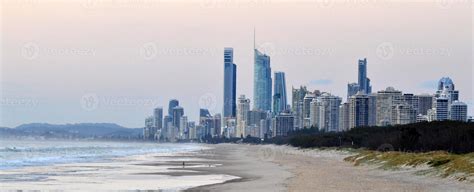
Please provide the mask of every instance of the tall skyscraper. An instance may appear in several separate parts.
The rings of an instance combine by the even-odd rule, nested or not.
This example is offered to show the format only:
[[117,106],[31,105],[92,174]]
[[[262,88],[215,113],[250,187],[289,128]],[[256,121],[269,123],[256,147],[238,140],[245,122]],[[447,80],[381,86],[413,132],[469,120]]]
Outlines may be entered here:
[[361,92],[360,92],[355,95],[350,97],[349,100],[349,129],[351,129],[355,127],[368,126],[369,120],[369,97],[365,94]]
[[273,114],[275,115],[280,113],[286,109],[287,105],[287,97],[286,86],[285,73],[283,72],[275,72],[274,76],[275,80],[274,85],[273,107]]
[[363,93],[367,94],[371,93],[371,90],[370,79],[367,78],[367,60],[365,57],[363,60],[359,60],[358,63],[358,67],[359,71],[358,74],[358,79],[359,91],[363,92]]
[[152,116],[145,118],[145,126],[143,131],[144,139],[146,140],[150,140],[154,139],[154,138],[156,131],[155,127],[154,126],[154,120],[153,116]]
[[317,128],[321,127],[319,125],[320,122],[319,121],[320,114],[319,116],[320,110],[320,106],[321,102],[318,102],[319,98],[315,98],[317,99],[313,99],[313,100],[310,104],[310,121],[311,127]]
[[179,138],[182,139],[187,139],[188,137],[188,120],[187,116],[183,116],[180,118],[179,131]]
[[223,116],[226,117],[235,117],[236,113],[236,73],[237,71],[236,66],[233,62],[233,48],[224,48],[224,99]]
[[358,93],[357,92],[359,91],[359,84],[355,83],[349,83],[347,86],[347,98],[349,98],[354,95]]
[[345,103],[340,105],[339,118],[339,131],[345,131],[349,130],[349,121],[350,109],[350,105],[349,103]]
[[294,88],[292,88],[292,112],[295,117],[294,116],[294,120],[295,126],[294,124],[295,129],[302,129],[303,127],[303,123],[304,117],[303,112],[304,98],[305,96],[308,92],[306,87],[302,86],[301,87],[296,89]]
[[440,121],[448,120],[449,116],[449,99],[446,97],[442,96],[437,98],[436,97],[435,108],[435,116],[436,116],[435,120]]
[[286,113],[281,113],[277,115],[276,115],[274,119],[273,120],[273,135],[274,137],[279,136],[287,136],[289,132],[293,130],[294,121],[294,117],[292,114]]
[[311,103],[316,97],[317,96],[313,93],[310,92],[306,94],[303,100],[303,127],[306,128],[310,128],[311,126],[311,120],[310,116],[311,112]]
[[455,90],[455,86],[451,78],[447,77],[444,77],[440,79],[438,83],[438,89],[436,92],[435,97],[437,98],[442,97],[446,97],[448,100],[449,105],[454,101],[460,100],[459,99],[459,91],[457,90]]
[[455,121],[461,121],[466,122],[468,118],[467,117],[467,106],[465,103],[458,101],[454,101],[450,106],[449,115],[449,119]]
[[323,93],[319,98],[318,96],[317,102],[321,104],[318,105],[319,111],[319,129],[328,132],[337,132],[339,128],[339,108],[342,100],[340,97],[334,96],[328,93]]
[[377,92],[376,105],[376,122],[377,126],[386,126],[392,124],[391,119],[392,121],[392,106],[398,104],[400,104],[403,99],[402,92],[394,89],[393,87],[389,87],[385,89],[385,90]]
[[245,137],[246,135],[245,130],[246,126],[246,122],[248,118],[248,113],[250,109],[250,100],[245,97],[245,95],[241,95],[238,99],[237,106],[237,115],[236,119],[237,119],[236,137]]
[[158,131],[161,131],[162,130],[163,122],[163,109],[162,107],[158,107],[154,109],[154,116],[153,114],[154,120],[154,125]]
[[254,44],[254,87],[253,91],[254,95],[254,99],[253,108],[257,110],[266,111],[271,111],[272,99],[272,80],[271,76],[270,57],[256,49]]
[[164,115],[163,124],[163,128],[161,134],[163,135],[163,139],[168,139],[170,138],[170,134],[172,125],[172,121],[173,121],[172,117],[168,115],[166,115],[165,117]]
[[175,128],[179,128],[180,124],[180,119],[184,114],[184,109],[182,107],[178,106],[177,106],[172,109],[173,118],[172,125]]
[[432,95],[424,94],[422,95],[416,95],[416,96],[418,99],[418,110],[417,112],[418,114],[427,115],[428,110],[433,108],[433,97]]
[[171,117],[173,117],[173,109],[178,106],[179,106],[179,101],[175,99],[173,99],[169,101],[168,111],[168,115]]

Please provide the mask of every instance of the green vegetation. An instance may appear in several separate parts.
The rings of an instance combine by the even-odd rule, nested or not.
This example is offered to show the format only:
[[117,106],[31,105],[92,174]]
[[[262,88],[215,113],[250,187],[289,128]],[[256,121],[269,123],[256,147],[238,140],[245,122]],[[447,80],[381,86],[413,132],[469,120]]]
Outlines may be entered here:
[[365,164],[372,165],[380,165],[381,168],[386,169],[398,170],[405,168],[420,168],[416,172],[417,174],[426,175],[433,175],[440,176],[444,178],[449,177],[461,181],[474,182],[474,153],[462,154],[454,154],[443,151],[435,151],[423,153],[409,153],[392,151],[388,152],[384,152],[368,150],[361,150],[358,154],[345,158],[345,160],[353,163],[357,166]]
[[345,132],[321,132],[316,129],[308,129],[292,132],[286,137],[278,137],[265,141],[266,143],[283,144],[288,144],[295,147],[303,148],[326,147],[358,148],[382,151],[426,152],[435,151],[445,151],[458,154],[464,154],[474,152],[474,123],[470,123],[449,121],[444,121],[440,122],[427,122],[404,125],[379,127],[358,127]]

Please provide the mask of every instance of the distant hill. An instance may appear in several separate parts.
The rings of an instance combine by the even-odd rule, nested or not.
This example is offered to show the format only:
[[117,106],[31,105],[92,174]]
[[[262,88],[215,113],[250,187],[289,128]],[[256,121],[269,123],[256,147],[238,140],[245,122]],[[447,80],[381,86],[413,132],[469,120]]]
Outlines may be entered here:
[[24,124],[14,128],[0,128],[0,137],[34,137],[57,138],[93,138],[116,139],[136,139],[142,137],[142,128],[126,128],[116,124],[110,123],[89,123],[67,124],[59,125],[55,124],[39,123],[33,123],[29,124]]

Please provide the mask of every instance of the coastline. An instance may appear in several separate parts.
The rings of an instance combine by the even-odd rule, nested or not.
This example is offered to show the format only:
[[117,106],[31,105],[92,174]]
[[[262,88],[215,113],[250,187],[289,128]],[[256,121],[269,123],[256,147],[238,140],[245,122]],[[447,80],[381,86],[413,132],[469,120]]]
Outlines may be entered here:
[[[207,170],[215,173],[237,175],[243,179],[233,180],[222,183],[191,188],[186,191],[474,191],[474,184],[432,176],[416,175],[416,169],[396,170],[384,170],[375,165],[355,166],[343,159],[357,153],[341,150],[299,149],[287,146],[262,145],[217,144],[213,150],[220,155],[227,155],[227,161],[223,166],[212,169],[201,168],[197,170]],[[235,161],[236,156],[242,158]]]
[[[234,144],[195,144],[201,148],[194,151],[171,153],[150,153],[143,155],[135,155],[112,159],[108,162],[95,162],[62,164],[46,166],[28,167],[10,170],[4,170],[0,171],[1,187],[0,191],[23,190],[102,191],[142,190],[189,191],[246,191],[250,192],[271,191],[474,191],[472,183],[461,182],[434,176],[416,175],[417,169],[411,168],[400,170],[384,170],[376,165],[367,165],[355,166],[350,162],[344,161],[344,158],[358,154],[346,150],[322,149],[299,149],[289,146]],[[14,175],[17,180],[9,178]]]

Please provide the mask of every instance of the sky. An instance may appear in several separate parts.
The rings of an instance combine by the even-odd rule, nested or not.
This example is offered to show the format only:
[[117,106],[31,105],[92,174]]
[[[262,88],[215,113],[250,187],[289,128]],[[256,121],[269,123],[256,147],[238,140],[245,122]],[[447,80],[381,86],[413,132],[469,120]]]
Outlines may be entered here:
[[152,114],[153,108],[161,106],[167,114],[168,101],[174,98],[179,100],[190,120],[198,120],[199,108],[209,108],[212,113],[222,113],[223,81],[223,47],[234,47],[234,61],[237,66],[237,95],[243,94],[253,99],[253,66],[254,28],[256,32],[256,47],[270,56],[272,71],[284,71],[286,75],[288,102],[291,98],[291,88],[303,85],[312,90],[316,89],[346,98],[347,83],[357,82],[357,67],[358,59],[368,58],[368,74],[375,92],[391,86],[406,93],[434,93],[439,79],[445,76],[451,77],[460,93],[460,100],[468,104],[470,116],[474,114],[473,63],[473,20],[472,1],[461,0],[407,1],[383,0],[298,0],[294,1],[272,0],[202,0],[179,1],[157,0],[75,0],[71,1],[49,0],[6,0],[1,3],[0,39],[1,43],[0,52],[0,126],[13,127],[26,123],[40,122],[57,124],[89,122],[108,122],[135,128],[144,126],[144,119]]

